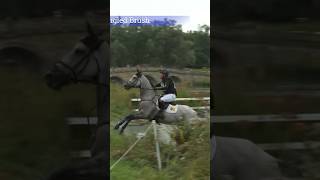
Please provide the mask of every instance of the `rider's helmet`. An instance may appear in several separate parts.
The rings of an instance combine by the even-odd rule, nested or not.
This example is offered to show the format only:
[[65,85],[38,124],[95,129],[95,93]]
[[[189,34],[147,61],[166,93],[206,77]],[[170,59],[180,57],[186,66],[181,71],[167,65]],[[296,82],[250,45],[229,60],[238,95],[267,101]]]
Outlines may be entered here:
[[163,69],[159,72],[162,74],[162,79],[165,78],[167,78],[169,75],[169,71],[165,69]]

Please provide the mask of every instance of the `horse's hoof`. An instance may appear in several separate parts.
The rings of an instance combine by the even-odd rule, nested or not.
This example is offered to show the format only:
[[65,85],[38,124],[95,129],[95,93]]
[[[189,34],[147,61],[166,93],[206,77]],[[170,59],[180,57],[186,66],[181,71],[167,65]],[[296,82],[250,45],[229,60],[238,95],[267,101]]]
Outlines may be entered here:
[[119,131],[120,136],[124,131],[124,128],[122,126]]
[[114,129],[118,130],[116,129],[119,129],[120,125],[121,124],[117,123],[114,128]]

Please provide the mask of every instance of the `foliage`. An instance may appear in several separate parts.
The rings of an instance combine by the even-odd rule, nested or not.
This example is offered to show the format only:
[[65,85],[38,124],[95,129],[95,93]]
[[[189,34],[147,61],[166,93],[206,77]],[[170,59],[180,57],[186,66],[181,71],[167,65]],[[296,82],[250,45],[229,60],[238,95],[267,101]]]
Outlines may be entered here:
[[201,26],[198,31],[192,31],[186,33],[182,31],[181,26],[168,27],[154,27],[148,26],[136,27],[138,26],[120,27],[115,26],[111,28],[111,66],[121,66],[143,64],[158,66],[194,67],[209,67],[210,51],[209,27],[205,25]]

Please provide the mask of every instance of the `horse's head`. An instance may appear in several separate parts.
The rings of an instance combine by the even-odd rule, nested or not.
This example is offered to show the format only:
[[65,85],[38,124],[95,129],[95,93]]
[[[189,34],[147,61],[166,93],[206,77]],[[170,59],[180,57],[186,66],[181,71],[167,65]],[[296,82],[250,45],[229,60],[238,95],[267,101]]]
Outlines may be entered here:
[[137,68],[137,73],[136,73],[124,84],[124,88],[126,89],[135,88],[140,88],[141,86],[141,81],[140,79],[142,75],[142,72],[138,69]]
[[88,34],[78,42],[70,52],[54,65],[53,69],[50,70],[45,76],[48,86],[54,89],[58,89],[73,82],[86,81],[86,82],[95,81],[97,77],[97,72],[99,69],[99,65],[97,57],[97,53],[100,49],[103,42],[99,37],[93,30],[90,24],[88,22],[87,26],[87,30]]

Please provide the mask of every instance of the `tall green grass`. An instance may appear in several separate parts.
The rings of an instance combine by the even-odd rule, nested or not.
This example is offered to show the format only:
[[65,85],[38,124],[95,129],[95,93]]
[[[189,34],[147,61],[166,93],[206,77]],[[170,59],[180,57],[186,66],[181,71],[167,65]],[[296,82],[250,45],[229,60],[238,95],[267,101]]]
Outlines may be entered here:
[[59,92],[51,90],[47,87],[41,74],[29,72],[22,69],[18,69],[0,68],[0,80],[1,84],[0,89],[1,96],[0,105],[0,179],[9,180],[35,180],[40,179],[46,176],[55,169],[63,166],[69,159],[70,141],[68,131],[65,120],[65,116],[78,116],[90,114],[94,116],[95,112],[88,111],[95,105],[95,87],[86,85],[72,85],[63,89]]

